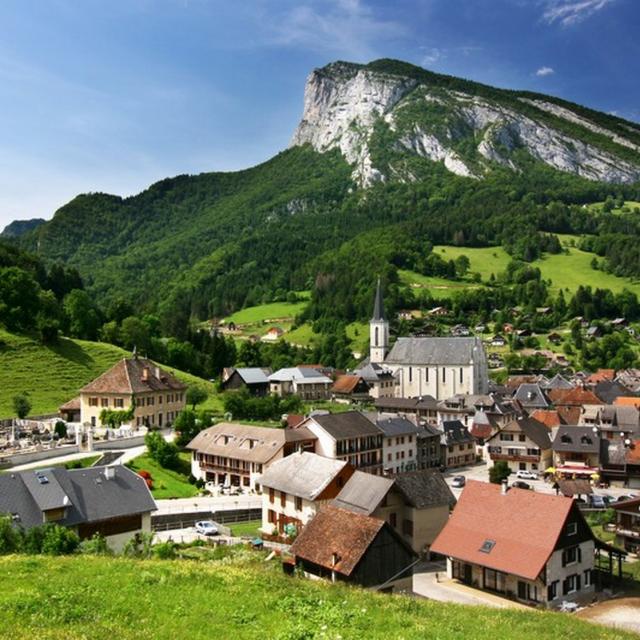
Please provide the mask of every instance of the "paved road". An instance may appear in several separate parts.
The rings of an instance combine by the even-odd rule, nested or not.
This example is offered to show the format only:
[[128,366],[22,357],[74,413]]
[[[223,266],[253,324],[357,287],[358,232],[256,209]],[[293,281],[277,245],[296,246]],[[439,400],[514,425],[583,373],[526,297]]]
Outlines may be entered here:
[[173,514],[197,511],[208,511],[261,508],[262,504],[262,497],[259,495],[243,495],[240,496],[198,497],[178,499],[156,500],[158,510],[156,514]]

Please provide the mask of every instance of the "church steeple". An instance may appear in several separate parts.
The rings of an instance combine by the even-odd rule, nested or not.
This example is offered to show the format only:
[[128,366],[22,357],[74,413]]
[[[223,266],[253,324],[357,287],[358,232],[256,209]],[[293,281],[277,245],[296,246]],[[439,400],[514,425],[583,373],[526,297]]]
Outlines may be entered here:
[[378,279],[372,317],[370,323],[370,362],[378,364],[383,363],[387,354],[389,342],[389,324],[386,319],[385,315],[381,281],[379,277]]
[[384,307],[383,296],[382,292],[381,281],[378,277],[375,299],[372,320],[377,321],[385,321]]

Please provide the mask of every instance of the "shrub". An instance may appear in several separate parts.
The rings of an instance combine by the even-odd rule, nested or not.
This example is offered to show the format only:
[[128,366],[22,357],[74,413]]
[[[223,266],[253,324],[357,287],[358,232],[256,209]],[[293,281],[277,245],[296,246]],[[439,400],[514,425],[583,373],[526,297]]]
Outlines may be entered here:
[[21,550],[22,542],[22,537],[13,524],[13,518],[9,515],[2,515],[0,518],[0,554],[7,554],[14,553]]
[[136,533],[125,545],[123,549],[123,555],[134,558],[142,558],[147,559],[151,557],[152,551],[153,534],[141,533]]
[[169,469],[176,469],[179,465],[179,448],[173,443],[167,442],[161,434],[157,432],[150,432],[145,437],[145,443],[149,452],[150,457],[162,467]]
[[73,531],[62,526],[54,524],[49,524],[44,527],[45,531],[42,541],[42,553],[50,555],[67,555],[73,553],[78,549],[80,542],[78,535]]
[[489,478],[491,483],[500,484],[504,480],[512,473],[506,461],[497,461],[494,465],[489,471]]
[[81,542],[80,547],[81,553],[89,555],[111,555],[112,551],[107,542],[104,536],[99,533],[95,533],[91,538]]
[[172,559],[176,557],[176,544],[172,541],[168,541],[166,542],[160,543],[153,546],[153,555],[159,559]]

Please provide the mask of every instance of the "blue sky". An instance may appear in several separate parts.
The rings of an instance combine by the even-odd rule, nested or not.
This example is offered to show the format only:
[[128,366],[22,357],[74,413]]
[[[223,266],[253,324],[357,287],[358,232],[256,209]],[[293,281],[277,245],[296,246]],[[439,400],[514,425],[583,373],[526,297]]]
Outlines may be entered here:
[[286,146],[301,114],[304,82],[310,70],[336,59],[364,62],[384,56],[402,59],[442,72],[504,87],[528,89],[553,94],[640,121],[640,0],[269,0],[2,0],[0,7],[0,227],[16,218],[51,217],[56,209],[80,192],[99,191],[127,195],[140,191],[154,181],[170,175],[242,168],[264,161]]

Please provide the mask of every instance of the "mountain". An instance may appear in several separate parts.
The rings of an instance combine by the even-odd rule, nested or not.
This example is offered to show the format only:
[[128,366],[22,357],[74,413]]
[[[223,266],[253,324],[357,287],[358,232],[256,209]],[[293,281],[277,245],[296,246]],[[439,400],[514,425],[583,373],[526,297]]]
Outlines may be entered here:
[[[391,60],[382,60],[366,65],[338,62],[312,72],[306,84],[303,118],[293,137],[292,146],[309,143],[320,153],[337,147],[354,169],[353,177],[363,186],[388,178],[415,179],[403,162],[404,156],[413,154],[443,163],[448,170],[462,176],[480,178],[497,164],[518,170],[516,151],[522,151],[553,168],[593,180],[616,183],[631,183],[640,180],[640,126],[601,113],[591,112],[547,96],[501,90],[454,78],[434,74],[412,65]],[[399,156],[397,161],[376,162],[374,150],[381,145]]]
[[399,61],[381,60],[365,65],[337,62],[312,72],[306,85],[303,116],[289,148],[263,164],[240,172],[184,175],[162,180],[136,196],[125,198],[98,193],[80,195],[57,211],[52,219],[20,237],[21,246],[38,252],[46,262],[63,261],[79,270],[87,287],[103,305],[123,297],[141,310],[160,314],[165,331],[176,336],[190,319],[224,315],[240,308],[282,298],[288,291],[313,289],[307,318],[354,319],[368,317],[372,287],[378,273],[391,285],[390,304],[400,303],[398,268],[432,274],[431,247],[436,243],[475,246],[503,245],[514,257],[535,258],[550,245],[545,233],[596,234],[602,241],[595,249],[623,275],[640,275],[640,254],[635,250],[640,221],[584,207],[612,196],[640,201],[640,125],[548,96],[500,89],[434,73]]
[[4,228],[4,230],[0,233],[0,237],[9,238],[17,238],[29,232],[34,230],[41,225],[45,223],[45,220],[40,218],[33,218],[35,219],[23,220],[17,220],[12,222]]

